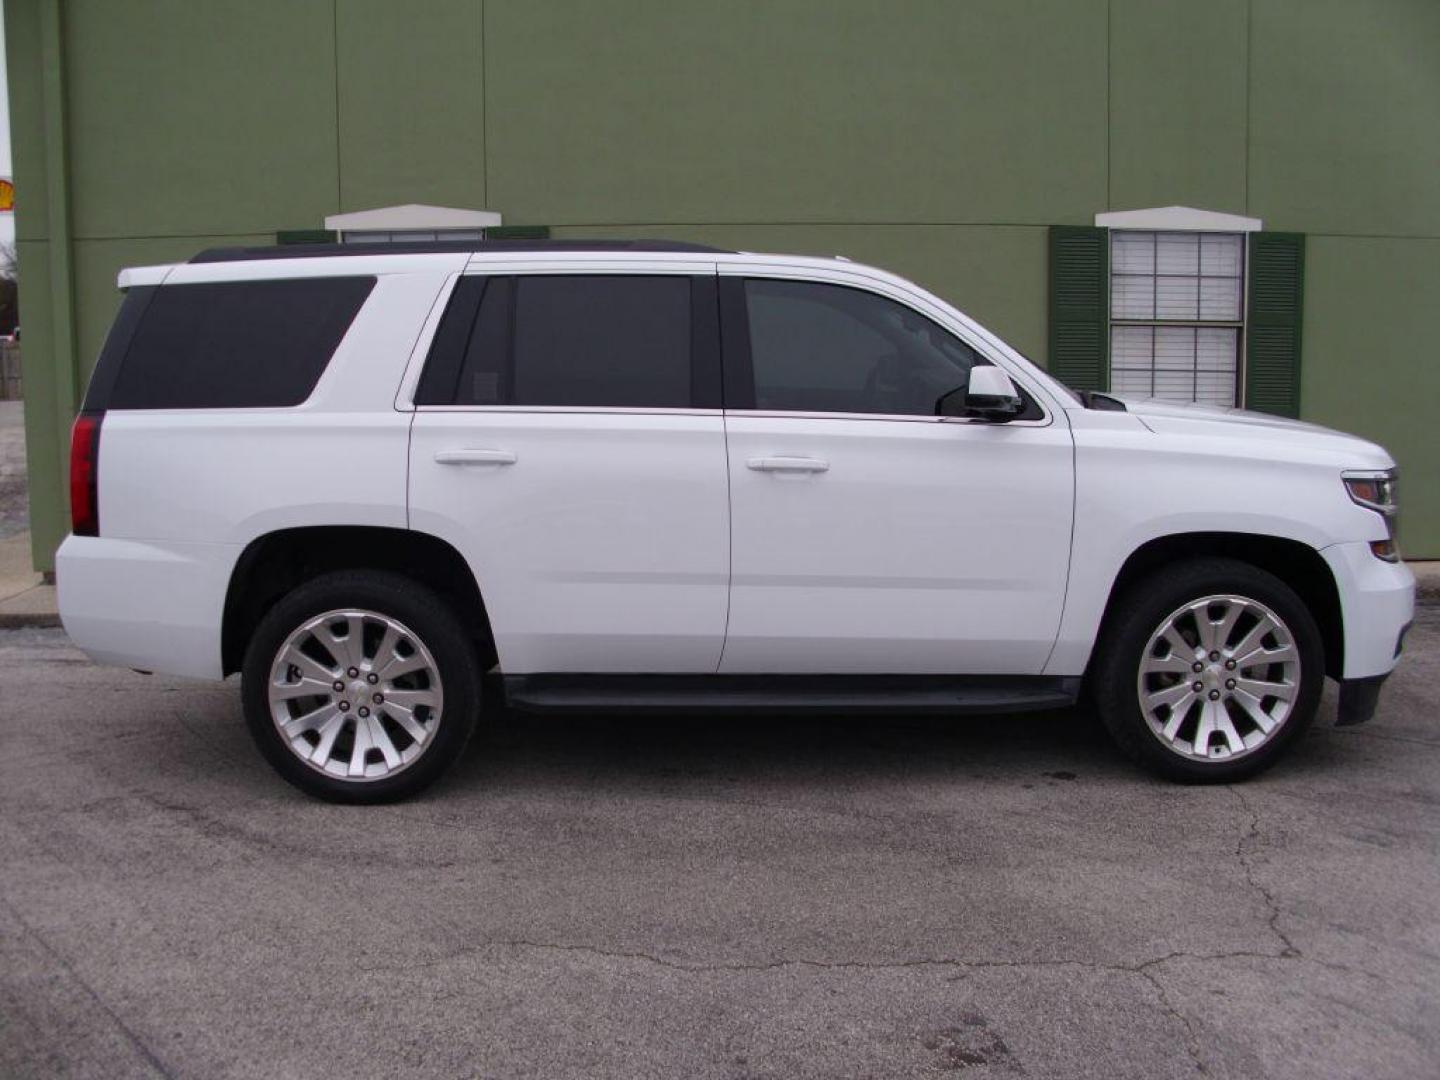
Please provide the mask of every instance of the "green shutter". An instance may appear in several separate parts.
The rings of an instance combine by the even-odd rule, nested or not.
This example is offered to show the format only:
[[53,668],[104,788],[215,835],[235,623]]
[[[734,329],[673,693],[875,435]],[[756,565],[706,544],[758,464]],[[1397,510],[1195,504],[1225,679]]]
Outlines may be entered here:
[[331,244],[337,242],[337,233],[332,230],[281,230],[276,233],[276,244],[281,245],[306,244],[316,243]]
[[1269,232],[1251,233],[1249,249],[1249,287],[1246,338],[1245,405],[1250,409],[1291,417],[1299,416],[1301,344],[1305,242],[1304,234]]
[[1106,390],[1109,384],[1108,315],[1109,285],[1109,260],[1108,229],[1096,227],[1052,226],[1049,232],[1050,287],[1049,372],[1076,390]]
[[485,235],[486,239],[505,240],[522,240],[526,241],[546,239],[550,238],[550,227],[543,225],[516,225],[512,226],[493,226],[485,229]]

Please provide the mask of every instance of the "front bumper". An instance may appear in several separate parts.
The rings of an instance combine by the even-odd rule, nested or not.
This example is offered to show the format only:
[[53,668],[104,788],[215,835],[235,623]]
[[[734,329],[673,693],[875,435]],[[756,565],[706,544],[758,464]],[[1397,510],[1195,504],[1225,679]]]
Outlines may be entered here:
[[1415,601],[1415,577],[1404,563],[1389,563],[1374,557],[1366,541],[1330,545],[1319,552],[1330,567],[1337,587],[1343,622],[1343,659],[1342,684],[1386,675],[1394,669],[1398,660],[1403,634],[1413,620]]

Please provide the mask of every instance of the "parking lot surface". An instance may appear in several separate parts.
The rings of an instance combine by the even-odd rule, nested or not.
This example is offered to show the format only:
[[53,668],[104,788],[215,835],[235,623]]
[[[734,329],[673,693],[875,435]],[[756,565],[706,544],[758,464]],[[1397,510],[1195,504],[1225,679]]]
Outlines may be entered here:
[[1420,1077],[1440,1075],[1440,609],[1426,607],[1373,724],[1335,730],[1333,694],[1317,727],[1280,768],[1242,787],[1181,788],[1153,780],[1120,761],[1083,713],[967,719],[541,719],[494,714],[458,768],[422,799],[393,807],[347,808],[311,802],[278,781],[253,750],[241,725],[236,688],[94,668],[56,630],[0,632],[0,1075],[7,1077],[899,1077]]

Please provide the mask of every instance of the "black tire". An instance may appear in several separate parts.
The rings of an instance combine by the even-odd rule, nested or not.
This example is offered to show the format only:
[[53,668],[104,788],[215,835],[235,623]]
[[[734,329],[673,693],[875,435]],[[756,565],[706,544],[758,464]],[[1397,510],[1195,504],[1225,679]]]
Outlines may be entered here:
[[[1304,733],[1316,716],[1324,680],[1324,654],[1321,634],[1309,609],[1295,592],[1277,577],[1252,565],[1228,558],[1199,558],[1172,565],[1138,582],[1115,600],[1091,671],[1091,688],[1100,718],[1118,746],[1136,761],[1161,776],[1188,783],[1223,783],[1243,780],[1272,766]],[[1220,594],[1229,594],[1261,603],[1284,622],[1300,658],[1299,686],[1288,714],[1269,737],[1254,748],[1224,760],[1206,760],[1171,748],[1148,724],[1139,694],[1140,665],[1152,636],[1169,616],[1190,602]]]
[[[328,573],[295,588],[274,605],[259,623],[247,647],[242,670],[242,696],[246,723],[261,753],[284,779],[307,794],[329,801],[351,803],[382,803],[406,798],[428,787],[459,757],[475,728],[481,700],[481,674],[473,640],[455,614],[438,594],[411,579],[389,572],[353,570]],[[436,726],[426,742],[416,742],[416,757],[389,775],[372,779],[347,779],[331,775],[301,760],[272,718],[269,697],[271,670],[282,647],[306,622],[327,612],[350,608],[362,609],[395,620],[408,629],[433,658],[443,690],[443,704],[433,721]],[[352,747],[356,712],[350,714]],[[375,708],[377,720],[384,708]],[[343,727],[337,741],[346,738]]]

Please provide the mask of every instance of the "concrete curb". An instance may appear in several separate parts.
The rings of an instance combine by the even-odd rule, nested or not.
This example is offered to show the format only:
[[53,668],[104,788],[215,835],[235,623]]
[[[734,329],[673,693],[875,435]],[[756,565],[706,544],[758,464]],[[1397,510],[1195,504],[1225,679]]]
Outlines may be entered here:
[[57,612],[22,612],[8,613],[0,612],[0,629],[43,628],[56,628],[62,625]]

